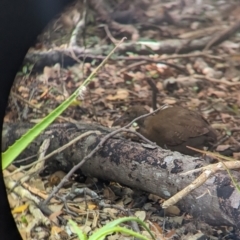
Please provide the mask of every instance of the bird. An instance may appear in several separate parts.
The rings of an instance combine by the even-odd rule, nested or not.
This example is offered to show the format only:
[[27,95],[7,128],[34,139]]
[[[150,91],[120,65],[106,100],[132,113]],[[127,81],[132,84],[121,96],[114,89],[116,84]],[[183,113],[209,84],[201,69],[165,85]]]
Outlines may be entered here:
[[[212,128],[208,122],[202,115],[197,112],[178,106],[174,106],[163,109],[161,109],[152,115],[146,117],[136,121],[139,127],[138,132],[151,141],[156,143],[159,146],[163,148],[168,149],[172,151],[176,151],[186,155],[196,155],[197,152],[186,147],[188,146],[193,147],[199,149],[204,149],[204,147],[210,147],[214,145],[217,141],[217,135],[216,131]],[[140,116],[148,113],[144,107],[140,105],[136,105],[131,107],[118,119],[114,122],[112,126],[120,125],[121,126],[125,125]]]

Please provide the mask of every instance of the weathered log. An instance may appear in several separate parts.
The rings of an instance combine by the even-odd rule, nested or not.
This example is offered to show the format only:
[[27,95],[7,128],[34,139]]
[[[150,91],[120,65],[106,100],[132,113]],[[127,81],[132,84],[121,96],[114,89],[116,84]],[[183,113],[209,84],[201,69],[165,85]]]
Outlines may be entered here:
[[[159,148],[151,149],[144,147],[139,143],[134,142],[121,138],[110,138],[101,149],[80,168],[85,175],[111,181],[115,181],[127,186],[149,192],[160,196],[166,199],[173,195],[191,183],[200,173],[190,174],[186,176],[180,176],[181,173],[206,165],[204,159],[196,157],[191,157]],[[231,180],[225,171],[221,171],[210,178],[205,184],[194,190],[177,204],[181,209],[206,222],[210,224],[219,225],[227,224],[240,227],[240,195],[231,183]],[[50,152],[65,144],[80,134],[90,130],[96,130],[101,131],[104,135],[91,135],[71,146],[58,156],[51,159],[47,160],[46,164],[52,167],[57,166],[58,170],[69,171],[73,165],[77,164],[90,152],[95,148],[103,136],[112,131],[96,124],[89,124],[81,123],[77,125],[73,124],[55,124],[51,126],[34,141],[21,155],[18,159],[30,156],[36,154],[43,139],[47,138],[51,138]],[[3,128],[3,143],[2,148],[5,149],[23,134],[32,125],[21,123],[17,124],[5,124]],[[239,184],[240,181],[240,172],[232,171],[233,176]]]
[[[95,49],[87,49],[79,47],[72,47],[68,49],[61,49],[49,51],[35,52],[29,52],[25,57],[24,63],[33,63],[37,66],[34,66],[35,71],[42,71],[45,66],[52,66],[59,62],[63,62],[63,66],[71,66],[76,63],[76,60],[70,57],[73,52],[80,60],[84,59],[85,62],[89,62],[94,59],[101,61],[105,58],[104,52],[108,52],[111,50],[111,46],[105,45],[100,48],[98,47]],[[208,36],[203,38],[189,41],[185,39],[170,39],[164,40],[158,43],[152,43],[134,42],[124,43],[119,46],[116,52],[121,56],[122,55],[124,56],[126,52],[133,52],[139,55],[149,55],[149,49],[153,49],[156,54],[161,54],[165,53],[170,54],[176,52],[178,49],[180,53],[187,53],[196,50],[200,50],[205,47],[211,38]],[[118,57],[117,60],[121,60],[122,57]],[[131,61],[135,60],[129,58]]]

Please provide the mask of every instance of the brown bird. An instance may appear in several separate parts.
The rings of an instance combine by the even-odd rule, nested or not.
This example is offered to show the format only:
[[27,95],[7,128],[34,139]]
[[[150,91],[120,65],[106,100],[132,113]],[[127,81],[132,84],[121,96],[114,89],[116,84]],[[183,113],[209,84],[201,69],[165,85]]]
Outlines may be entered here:
[[[187,155],[195,155],[196,152],[187,148],[186,146],[189,146],[200,149],[203,149],[203,147],[209,147],[216,143],[217,139],[217,135],[215,131],[203,117],[198,113],[182,107],[175,106],[160,110],[156,113],[145,118],[143,118],[137,121],[139,127],[138,132],[150,140],[158,145],[163,148],[169,149],[173,151],[177,151]],[[140,116],[149,113],[141,106],[135,106],[129,108],[122,117],[121,117],[114,122],[113,126],[119,125],[123,126]]]

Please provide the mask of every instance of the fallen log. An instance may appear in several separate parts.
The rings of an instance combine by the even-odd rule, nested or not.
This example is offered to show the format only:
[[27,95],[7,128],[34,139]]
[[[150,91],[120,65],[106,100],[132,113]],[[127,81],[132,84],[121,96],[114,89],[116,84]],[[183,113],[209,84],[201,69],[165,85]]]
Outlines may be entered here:
[[[90,159],[84,163],[80,170],[84,175],[94,177],[105,180],[118,182],[133,188],[152,193],[166,199],[172,196],[194,181],[200,173],[192,173],[185,176],[181,175],[181,173],[204,166],[207,164],[202,157],[194,157],[183,155],[177,152],[172,152],[158,147],[154,149],[146,148],[141,144],[119,137],[115,137],[107,140],[103,147]],[[197,218],[213,225],[232,225],[240,227],[240,194],[233,186],[231,180],[226,171],[219,171],[208,179],[205,183],[193,191],[177,204],[182,211],[185,211]],[[109,133],[112,130],[96,124],[79,123],[81,124],[53,124],[32,143],[21,155],[18,159],[25,158],[36,154],[43,140],[47,138],[51,138],[51,142],[48,153],[55,150],[81,134],[93,130],[100,131],[103,135],[92,134],[73,145],[59,154],[46,161],[47,169],[48,172],[59,170],[68,171],[77,164],[98,145],[102,137]],[[16,123],[14,124],[4,124],[3,129],[3,138],[2,149],[4,150],[29,129],[32,125],[24,123]],[[233,176],[239,184],[240,181],[240,173],[236,171],[232,171]]]

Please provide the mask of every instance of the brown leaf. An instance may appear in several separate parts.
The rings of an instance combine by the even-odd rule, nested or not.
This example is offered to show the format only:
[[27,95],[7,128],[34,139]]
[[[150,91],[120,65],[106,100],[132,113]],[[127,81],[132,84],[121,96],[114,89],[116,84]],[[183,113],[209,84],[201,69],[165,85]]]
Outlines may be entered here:
[[166,104],[170,104],[171,105],[176,103],[176,99],[171,98],[167,98],[165,99],[164,99],[163,103]]
[[223,98],[226,97],[227,93],[226,95],[226,92],[220,91],[218,91],[212,88],[209,88],[208,92],[208,96],[215,96],[219,98]]
[[240,152],[237,152],[233,153],[233,158],[239,160],[240,160]]
[[128,98],[129,94],[128,90],[124,89],[118,89],[115,95],[111,95],[113,94],[107,96],[106,99],[111,101],[120,100],[126,100],[124,99]]
[[216,149],[217,152],[220,152],[226,150],[231,146],[229,145],[218,145]]

